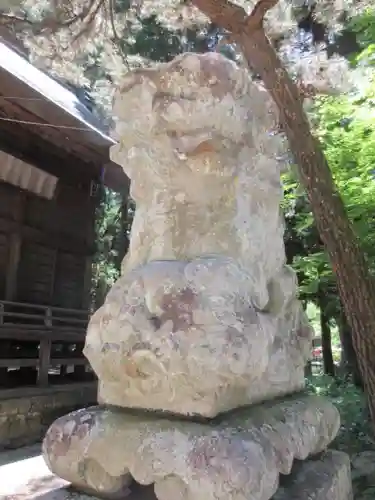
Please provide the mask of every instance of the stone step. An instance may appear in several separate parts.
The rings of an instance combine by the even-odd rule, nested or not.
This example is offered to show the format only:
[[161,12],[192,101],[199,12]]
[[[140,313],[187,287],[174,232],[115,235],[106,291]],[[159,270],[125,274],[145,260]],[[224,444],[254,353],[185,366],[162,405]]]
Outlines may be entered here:
[[337,451],[329,450],[316,460],[311,459],[306,461],[295,464],[290,475],[284,477],[277,492],[271,499],[274,500],[353,500],[352,486],[350,464],[350,460],[348,455]]

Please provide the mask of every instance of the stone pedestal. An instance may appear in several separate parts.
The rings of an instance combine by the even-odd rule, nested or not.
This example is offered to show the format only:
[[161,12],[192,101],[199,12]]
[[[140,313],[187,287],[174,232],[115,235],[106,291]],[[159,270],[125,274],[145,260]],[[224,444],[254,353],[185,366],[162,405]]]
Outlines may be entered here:
[[[283,400],[234,411],[208,423],[201,423],[137,413],[99,406],[72,413],[57,420],[48,431],[43,444],[44,455],[50,468],[60,476],[87,491],[95,491],[109,498],[117,497],[129,484],[131,475],[138,483],[145,485],[153,484],[157,498],[161,500],[217,500],[240,499],[269,500],[278,490],[280,474],[286,475],[291,473],[294,460],[304,460],[325,450],[337,433],[339,426],[339,416],[336,408],[322,398],[310,396],[297,395]],[[294,490],[301,483],[296,480]]]
[[[121,276],[89,323],[84,352],[99,378],[99,406],[76,412],[57,420],[50,428],[43,443],[44,455],[51,470],[84,491],[93,491],[103,498],[115,499],[125,495],[132,478],[142,485],[153,484],[158,500],[260,500],[301,498],[302,487],[318,500],[350,500],[347,459],[344,455],[327,454],[317,463],[307,459],[325,451],[339,429],[338,410],[324,400],[299,393],[304,387],[304,366],[310,354],[312,331],[297,298],[297,286],[294,271],[285,264],[283,225],[279,204],[283,194],[280,179],[285,142],[275,131],[278,119],[272,102],[260,86],[250,80],[247,72],[217,53],[203,54],[186,54],[167,64],[130,73],[119,90],[114,110],[118,120],[116,130],[118,144],[112,147],[111,158],[122,166],[131,179],[131,194],[137,206],[133,224],[129,251],[123,263]],[[325,470],[324,489],[312,481]],[[289,485],[284,487],[279,475],[290,475]],[[297,471],[291,472],[294,461],[304,461]],[[338,477],[344,486],[337,486]]]

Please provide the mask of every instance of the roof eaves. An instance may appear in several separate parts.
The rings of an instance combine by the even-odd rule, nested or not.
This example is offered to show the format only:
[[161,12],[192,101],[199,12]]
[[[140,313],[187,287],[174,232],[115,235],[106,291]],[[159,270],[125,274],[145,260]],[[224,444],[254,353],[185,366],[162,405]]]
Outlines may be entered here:
[[15,51],[10,48],[4,43],[0,41],[0,67],[24,83],[45,98],[66,112],[83,126],[101,137],[109,146],[117,142],[101,129],[97,119],[95,117],[77,97],[74,93],[70,91],[53,79],[38,69]]

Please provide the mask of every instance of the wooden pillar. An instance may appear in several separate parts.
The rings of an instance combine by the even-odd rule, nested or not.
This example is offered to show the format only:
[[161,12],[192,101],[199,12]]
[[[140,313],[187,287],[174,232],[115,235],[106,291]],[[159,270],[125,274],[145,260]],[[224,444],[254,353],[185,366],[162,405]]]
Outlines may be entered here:
[[[61,356],[64,358],[68,358],[70,357],[69,344],[65,343],[62,343]],[[61,377],[65,377],[67,374],[67,370],[68,366],[66,365],[61,365],[60,368],[60,375]]]
[[75,381],[79,381],[80,382],[85,380],[86,373],[86,369],[85,365],[75,365],[73,374]]
[[[83,381],[85,377],[86,371],[86,366],[84,365],[75,365],[74,368],[73,375],[76,381]],[[84,347],[84,343],[78,343],[77,346],[77,354],[78,354],[80,358],[84,358],[83,352],[82,352]]]
[[55,286],[56,276],[56,270],[58,255],[58,249],[56,248],[54,249],[53,262],[52,275],[50,292],[49,303],[51,305],[53,305],[54,295]]
[[40,342],[39,355],[39,362],[38,381],[38,385],[42,387],[48,386],[48,374],[50,365],[51,345],[51,338],[45,338]]
[[81,307],[83,309],[89,310],[93,307],[91,294],[93,283],[93,270],[94,254],[96,250],[96,222],[97,210],[101,201],[102,186],[98,183],[99,189],[93,189],[93,187],[96,183],[92,181],[89,195],[87,199],[87,213],[88,215],[87,222],[86,241],[91,253],[85,256],[84,271],[82,294]]
[[[6,385],[8,374],[8,368],[6,367],[0,367],[0,385],[4,386],[5,385]],[[0,304],[0,327],[3,323],[3,316],[4,308],[3,304]],[[4,351],[3,344],[7,342],[5,341],[0,342],[0,344],[2,348],[2,351]],[[4,353],[5,356],[8,353]]]
[[[51,348],[52,342],[50,337],[45,337],[40,341],[39,348],[39,360],[38,381],[38,385],[42,387],[48,386],[48,374],[50,366]],[[52,319],[52,312],[50,308],[47,308],[44,321],[47,328],[52,328],[53,324]]]

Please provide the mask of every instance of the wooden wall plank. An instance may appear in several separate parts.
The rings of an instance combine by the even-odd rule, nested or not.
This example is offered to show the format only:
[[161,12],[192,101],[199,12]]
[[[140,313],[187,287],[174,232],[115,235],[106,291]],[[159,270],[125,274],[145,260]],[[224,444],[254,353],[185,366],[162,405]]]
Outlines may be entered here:
[[0,232],[0,299],[5,298],[6,282],[7,272],[9,244],[9,235]]
[[55,282],[53,298],[53,305],[59,307],[80,309],[82,306],[82,298],[85,292],[85,258],[76,254],[68,253],[58,252],[56,263],[56,267]]
[[17,293],[17,278],[19,265],[21,254],[22,237],[21,230],[25,214],[25,205],[26,197],[25,192],[19,189],[14,189],[13,193],[15,197],[15,201],[13,207],[12,217],[15,223],[9,237],[8,256],[6,278],[5,299],[10,301],[15,300]]
[[54,248],[46,247],[27,241],[22,244],[20,261],[20,265],[18,273],[18,282],[17,301],[40,304],[49,304],[51,297],[51,290],[53,286],[54,273],[55,253]]

